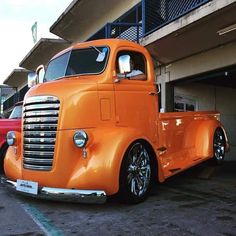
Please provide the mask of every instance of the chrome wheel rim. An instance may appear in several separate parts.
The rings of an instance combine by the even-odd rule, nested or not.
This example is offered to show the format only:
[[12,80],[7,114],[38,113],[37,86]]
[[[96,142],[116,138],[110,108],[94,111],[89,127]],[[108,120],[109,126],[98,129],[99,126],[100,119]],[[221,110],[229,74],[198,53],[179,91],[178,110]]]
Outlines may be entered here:
[[214,150],[215,158],[220,161],[221,160],[223,160],[225,152],[225,142],[223,132],[222,134],[221,130],[216,130],[215,136],[214,139]]
[[140,196],[144,194],[145,194],[148,189],[150,183],[151,175],[150,157],[144,145],[140,143],[135,143],[131,148],[128,155],[128,160],[127,177],[128,185],[131,192],[133,194],[136,196]]

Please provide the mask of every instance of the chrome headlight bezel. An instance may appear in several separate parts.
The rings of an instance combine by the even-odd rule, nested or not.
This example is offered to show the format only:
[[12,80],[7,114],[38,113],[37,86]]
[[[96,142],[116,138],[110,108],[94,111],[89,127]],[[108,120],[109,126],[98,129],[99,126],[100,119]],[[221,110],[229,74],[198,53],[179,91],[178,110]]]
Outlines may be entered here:
[[6,139],[7,143],[9,146],[13,146],[16,142],[16,133],[13,131],[9,131],[7,134]]
[[86,145],[88,141],[88,137],[87,133],[83,130],[78,130],[76,131],[75,132],[75,133],[73,137],[73,140],[76,147],[80,148],[84,148]]

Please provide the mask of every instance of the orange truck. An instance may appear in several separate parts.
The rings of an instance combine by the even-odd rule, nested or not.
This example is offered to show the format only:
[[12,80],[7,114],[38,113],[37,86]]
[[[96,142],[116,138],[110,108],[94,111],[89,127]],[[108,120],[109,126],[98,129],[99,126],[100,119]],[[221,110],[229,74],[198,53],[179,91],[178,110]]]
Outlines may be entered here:
[[152,181],[162,182],[169,177],[209,159],[217,163],[221,163],[228,148],[228,142],[225,131],[220,122],[220,116],[218,112],[178,112],[160,113],[158,105],[158,88],[156,82],[152,58],[146,49],[140,45],[125,40],[111,39],[105,39],[76,44],[54,56],[48,64],[45,71],[43,66],[39,66],[36,73],[29,74],[28,81],[31,88],[24,98],[22,132],[8,132],[7,137],[9,147],[4,162],[5,176],[1,181],[8,187],[20,193],[39,198],[92,203],[105,203],[107,196],[116,195],[123,201],[130,203],[137,203],[144,200],[148,196]]

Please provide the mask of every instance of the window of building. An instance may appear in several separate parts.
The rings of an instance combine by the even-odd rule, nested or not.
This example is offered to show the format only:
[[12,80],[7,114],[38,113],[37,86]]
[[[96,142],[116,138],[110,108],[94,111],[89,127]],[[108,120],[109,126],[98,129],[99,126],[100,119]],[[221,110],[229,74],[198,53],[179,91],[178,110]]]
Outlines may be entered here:
[[192,111],[196,111],[197,109],[197,103],[196,99],[187,97],[185,96],[180,95],[176,95],[174,98],[174,111],[179,112]]

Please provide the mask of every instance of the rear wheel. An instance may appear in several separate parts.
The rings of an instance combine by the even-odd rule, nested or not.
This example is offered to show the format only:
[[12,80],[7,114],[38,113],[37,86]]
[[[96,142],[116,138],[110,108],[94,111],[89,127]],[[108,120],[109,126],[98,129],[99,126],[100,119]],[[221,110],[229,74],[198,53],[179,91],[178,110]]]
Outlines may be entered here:
[[218,128],[215,130],[213,144],[214,155],[213,160],[215,163],[216,164],[222,164],[222,163],[224,160],[225,152],[226,142],[223,130],[220,128]]
[[119,197],[122,202],[131,203],[137,203],[143,201],[149,194],[152,176],[151,159],[151,154],[149,150],[144,143],[140,141],[137,141],[130,145],[130,146],[126,152],[121,166],[120,179],[120,184]]

